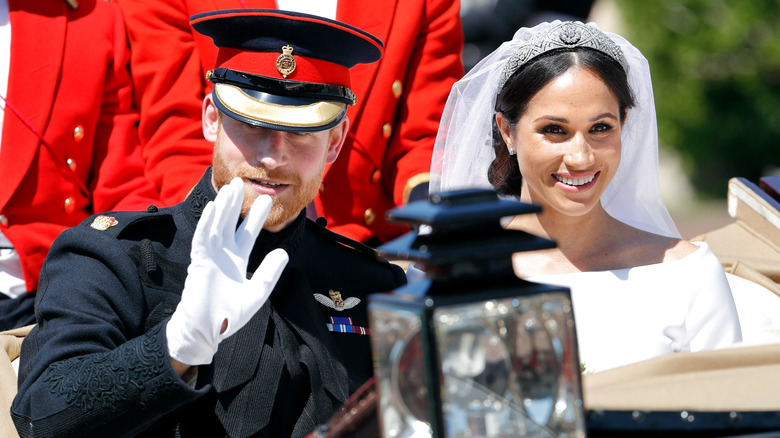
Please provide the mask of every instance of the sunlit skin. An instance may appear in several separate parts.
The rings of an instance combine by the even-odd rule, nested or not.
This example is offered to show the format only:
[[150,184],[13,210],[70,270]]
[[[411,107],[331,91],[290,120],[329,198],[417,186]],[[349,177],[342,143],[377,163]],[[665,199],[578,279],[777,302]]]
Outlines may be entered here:
[[246,215],[254,199],[262,193],[273,197],[273,207],[263,228],[276,232],[292,222],[315,196],[320,186],[325,165],[333,162],[337,157],[343,144],[349,124],[346,118],[338,125],[330,130],[301,134],[255,127],[226,116],[219,116],[210,95],[203,100],[203,128],[206,139],[215,143],[212,182],[217,190],[238,175],[245,181],[245,198],[241,217]]
[[[515,148],[523,180],[522,197],[523,201],[541,204],[545,210],[566,216],[581,216],[591,214],[599,207],[599,199],[616,172],[620,161],[621,141],[621,127],[618,100],[602,80],[589,71],[576,67],[556,78],[535,95],[511,132],[500,113],[498,117],[505,142]],[[566,178],[591,181],[583,185],[572,185],[560,181]]]
[[[299,134],[254,127],[226,116],[221,116],[215,106],[211,95],[207,95],[203,102],[202,115],[203,131],[206,139],[214,143],[214,154],[212,182],[217,191],[238,175],[245,181],[245,194],[241,217],[245,217],[254,200],[263,193],[273,197],[273,206],[263,228],[276,233],[290,224],[315,196],[320,186],[325,165],[333,162],[338,156],[346,136],[349,122],[346,118],[335,127],[329,130],[303,134]],[[173,370],[186,381],[196,369],[169,357]],[[227,319],[222,325],[222,333],[227,329]]]
[[542,214],[515,217],[509,226],[553,239],[559,246],[553,250],[514,255],[516,272],[521,276],[569,272],[617,269],[679,259],[697,249],[690,242],[658,236],[636,229],[613,218],[602,208],[600,198],[614,177],[620,163],[622,126],[618,99],[602,79],[590,70],[575,66],[545,85],[532,99],[514,127],[510,126],[500,112],[495,116],[506,145],[514,147],[523,180],[521,200],[542,206]]

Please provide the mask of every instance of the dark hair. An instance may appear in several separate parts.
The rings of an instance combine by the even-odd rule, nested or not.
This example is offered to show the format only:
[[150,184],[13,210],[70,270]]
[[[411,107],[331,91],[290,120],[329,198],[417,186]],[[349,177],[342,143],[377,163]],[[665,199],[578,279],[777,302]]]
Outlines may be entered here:
[[[626,73],[618,62],[600,51],[582,47],[574,49],[566,49],[549,52],[531,61],[517,70],[508,80],[497,96],[495,108],[496,113],[501,112],[512,129],[526,110],[529,102],[547,83],[566,72],[573,66],[578,65],[590,70],[600,77],[617,97],[619,106],[621,122],[625,120],[627,110],[634,106],[634,98],[629,86]],[[500,194],[519,196],[521,192],[522,178],[516,157],[510,156],[494,117],[493,122],[493,146],[496,156],[488,170],[488,180]]]

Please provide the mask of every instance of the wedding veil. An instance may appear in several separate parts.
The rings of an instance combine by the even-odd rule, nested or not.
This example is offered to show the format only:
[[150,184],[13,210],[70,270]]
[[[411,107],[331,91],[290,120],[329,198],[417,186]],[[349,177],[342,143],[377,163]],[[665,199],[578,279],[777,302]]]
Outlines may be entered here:
[[[488,167],[495,157],[492,146],[492,125],[495,103],[502,72],[507,62],[514,54],[535,37],[562,23],[556,21],[551,23],[543,23],[531,28],[520,28],[511,40],[506,42],[480,62],[453,86],[444,109],[433,153],[430,187],[430,193],[471,187],[492,188],[487,178]],[[639,229],[666,236],[681,237],[661,197],[659,181],[657,124],[649,66],[641,52],[620,35],[602,32],[621,48],[628,64],[628,81],[635,98],[635,106],[629,110],[622,134],[622,153],[618,171],[601,198],[603,207],[613,217]],[[593,22],[587,25],[597,27]]]

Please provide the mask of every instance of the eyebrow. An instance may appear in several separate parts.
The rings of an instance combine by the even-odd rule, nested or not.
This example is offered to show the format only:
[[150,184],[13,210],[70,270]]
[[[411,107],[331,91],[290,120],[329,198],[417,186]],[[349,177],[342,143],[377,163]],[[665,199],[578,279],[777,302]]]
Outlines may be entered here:
[[[565,118],[548,115],[538,117],[535,121],[543,120],[547,120],[564,123],[569,121]],[[590,122],[595,121],[604,118],[608,118],[618,120],[618,117],[611,113],[607,112],[596,116],[589,119]]]
[[618,117],[611,113],[608,112],[594,117],[589,120],[591,121],[595,121],[602,118],[609,118],[613,119],[618,120]]

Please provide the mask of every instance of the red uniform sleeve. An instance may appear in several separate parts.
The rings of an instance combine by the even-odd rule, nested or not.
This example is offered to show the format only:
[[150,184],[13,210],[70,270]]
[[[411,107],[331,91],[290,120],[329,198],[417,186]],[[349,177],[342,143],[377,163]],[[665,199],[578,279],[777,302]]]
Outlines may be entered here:
[[94,149],[92,171],[89,181],[89,188],[92,193],[93,211],[98,212],[113,210],[144,210],[151,204],[160,204],[158,191],[152,181],[145,177],[140,147],[136,127],[138,113],[132,102],[132,85],[128,71],[129,51],[127,45],[125,29],[119,9],[112,6],[112,27],[113,59],[106,63],[106,72],[99,118],[95,128]]
[[134,100],[141,113],[139,128],[146,174],[159,188],[163,202],[170,204],[181,201],[200,178],[212,159],[212,145],[204,139],[201,124],[192,122],[201,119],[201,107],[206,87],[201,58],[189,24],[189,11],[182,0],[151,1],[145,0],[122,0],[118,3],[124,15],[131,48],[131,72],[135,89]]
[[429,0],[426,4],[427,27],[420,28],[404,81],[403,96],[405,102],[398,107],[400,111],[397,135],[393,137],[384,158],[383,171],[392,186],[387,188],[392,194],[395,205],[403,205],[410,189],[419,182],[427,182],[434,143],[443,109],[452,86],[463,74],[461,55],[463,37],[459,12],[459,3],[448,0]]

